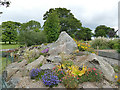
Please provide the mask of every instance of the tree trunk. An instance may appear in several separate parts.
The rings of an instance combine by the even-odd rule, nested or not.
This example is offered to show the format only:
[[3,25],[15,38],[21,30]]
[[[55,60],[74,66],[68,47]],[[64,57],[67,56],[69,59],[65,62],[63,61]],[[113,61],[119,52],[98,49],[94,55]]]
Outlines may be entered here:
[[9,43],[10,44],[11,44],[10,40]]

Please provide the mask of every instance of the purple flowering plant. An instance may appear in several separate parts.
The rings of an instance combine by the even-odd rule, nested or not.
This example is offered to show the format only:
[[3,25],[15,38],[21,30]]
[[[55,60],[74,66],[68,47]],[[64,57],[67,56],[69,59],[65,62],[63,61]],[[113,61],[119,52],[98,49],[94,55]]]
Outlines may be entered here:
[[45,71],[44,75],[42,75],[42,80],[45,85],[50,87],[57,86],[59,82],[59,78],[55,75],[54,74],[53,72],[49,71]]
[[41,51],[40,55],[42,55],[46,56],[49,50],[49,48],[44,49],[43,51]]
[[40,76],[44,74],[44,73],[40,68],[38,69],[37,67],[36,69],[32,69],[30,72],[30,78],[33,79],[37,79],[42,77]]
[[49,49],[50,48],[47,48],[42,51],[40,52],[43,53],[48,53]]

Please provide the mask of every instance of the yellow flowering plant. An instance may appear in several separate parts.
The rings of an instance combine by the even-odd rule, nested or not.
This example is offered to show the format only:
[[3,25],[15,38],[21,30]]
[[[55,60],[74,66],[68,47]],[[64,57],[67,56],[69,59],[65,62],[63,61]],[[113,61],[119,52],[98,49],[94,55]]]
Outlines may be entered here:
[[86,43],[82,41],[78,41],[75,39],[73,39],[76,43],[78,47],[78,50],[76,50],[77,54],[79,49],[79,51],[87,51],[92,53],[96,53],[93,47],[92,49],[91,46],[88,41],[87,43]]
[[79,67],[75,65],[73,65],[70,67],[69,65],[68,69],[71,70],[71,74],[75,75],[76,76],[83,76],[81,75],[85,74],[86,70],[87,72],[87,67],[84,67],[84,64],[82,70],[79,70]]

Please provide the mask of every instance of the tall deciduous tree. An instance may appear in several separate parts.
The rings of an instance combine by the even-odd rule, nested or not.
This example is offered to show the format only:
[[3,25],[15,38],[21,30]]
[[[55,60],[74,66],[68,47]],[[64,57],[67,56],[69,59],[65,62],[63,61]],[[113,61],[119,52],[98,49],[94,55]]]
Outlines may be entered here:
[[74,32],[78,29],[80,29],[82,25],[79,19],[78,21],[74,16],[70,11],[70,10],[65,9],[67,8],[56,8],[54,9],[48,9],[50,10],[46,12],[43,17],[45,17],[42,19],[47,21],[50,15],[53,11],[57,11],[56,12],[58,16],[60,21],[60,27],[61,25],[60,33],[62,31],[66,31],[67,33],[71,35],[75,33]]
[[44,32],[45,32],[47,36],[48,42],[51,42],[57,40],[57,39],[59,35],[61,26],[60,25],[59,18],[56,12],[55,11],[51,13],[50,13],[48,18],[47,19],[44,24]]
[[26,22],[28,23],[23,23],[20,28],[20,31],[37,31],[35,32],[40,31],[41,25],[38,21],[30,20],[32,21]]
[[92,31],[92,30],[88,28],[82,27],[81,30],[77,30],[75,36],[76,39],[81,40],[91,40],[91,38],[93,34],[91,31]]
[[[98,36],[104,37],[102,36],[107,37],[114,37],[115,33],[115,32],[114,28],[111,28],[104,25],[100,25],[96,27],[95,32],[95,37],[100,37]],[[113,34],[114,34],[114,35],[113,36]]]
[[17,30],[21,24],[19,22],[7,21],[8,22],[3,22],[1,26],[2,26],[2,41],[6,43],[6,42],[10,42],[8,43],[11,44],[11,42],[16,42],[17,40]]
[[28,46],[39,44],[45,43],[47,41],[46,36],[47,35],[43,34],[45,33],[40,30],[41,28],[41,24],[39,22],[32,20],[26,23],[23,23],[21,26],[19,30],[20,31],[19,34],[19,43],[22,44],[26,44]]

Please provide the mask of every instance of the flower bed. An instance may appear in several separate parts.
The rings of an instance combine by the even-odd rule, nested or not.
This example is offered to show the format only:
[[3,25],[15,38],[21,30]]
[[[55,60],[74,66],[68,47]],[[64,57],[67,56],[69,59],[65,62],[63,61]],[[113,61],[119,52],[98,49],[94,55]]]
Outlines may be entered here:
[[36,68],[38,69],[32,69],[30,73],[30,75],[31,79],[35,79],[37,80],[41,79],[46,86],[51,87],[59,85],[57,84],[59,83],[63,83],[66,88],[77,88],[78,86],[78,84],[85,82],[100,82],[102,80],[103,76],[100,70],[99,70],[95,68],[87,68],[87,67],[83,65],[83,67],[81,68],[77,66],[72,63],[73,64],[67,64],[63,63],[65,64],[57,65],[52,69],[54,70],[42,71],[43,70]]
[[80,41],[76,41],[78,40],[73,39],[76,43],[78,47],[78,51],[77,49],[76,52],[82,51],[86,51],[92,53],[96,53],[94,49],[95,48],[92,48],[89,42],[87,43]]

